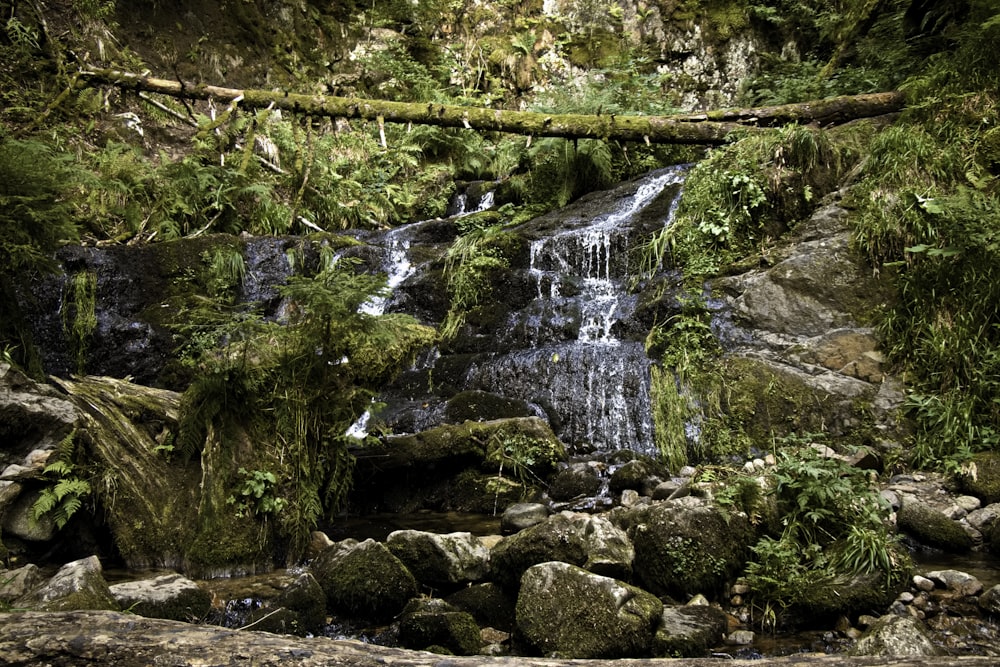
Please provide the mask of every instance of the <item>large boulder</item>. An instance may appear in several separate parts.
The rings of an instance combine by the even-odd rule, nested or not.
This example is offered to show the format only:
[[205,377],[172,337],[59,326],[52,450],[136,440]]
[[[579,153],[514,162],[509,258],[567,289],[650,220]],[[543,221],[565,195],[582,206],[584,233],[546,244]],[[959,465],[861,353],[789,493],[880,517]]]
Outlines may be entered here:
[[626,580],[631,576],[634,550],[625,532],[603,517],[564,511],[503,540],[493,548],[491,559],[491,570],[493,579],[508,589],[516,588],[524,571],[534,564],[550,561],[558,561],[579,566],[589,571]]
[[726,514],[708,500],[695,497],[686,497],[656,503],[616,515],[616,520],[624,522],[635,548],[634,570],[637,579],[646,589],[656,594],[686,599],[696,594],[720,591],[729,579],[742,569],[753,533],[746,517],[741,514]]
[[892,658],[937,656],[942,653],[931,641],[928,631],[920,620],[910,616],[885,615],[876,620],[849,653],[853,656],[872,656]]
[[448,596],[445,600],[458,610],[470,612],[479,625],[509,632],[514,626],[515,608],[515,599],[494,582],[486,582],[465,587]]
[[388,621],[401,612],[409,600],[417,595],[418,589],[416,579],[399,559],[391,553],[384,544],[369,539],[359,543],[353,539],[340,542],[322,552],[311,564],[311,572],[325,593],[330,609],[377,621]]
[[720,609],[707,605],[666,606],[653,640],[653,655],[657,657],[704,657],[709,649],[721,643],[728,628],[728,620],[726,614]]
[[654,631],[663,613],[663,604],[652,594],[609,577],[600,576],[563,562],[548,562],[532,566],[523,575],[516,609],[518,629],[525,640],[544,654],[570,658],[617,658],[645,656],[649,654]]
[[482,579],[488,573],[490,552],[477,537],[467,532],[440,534],[415,530],[399,530],[389,534],[385,543],[390,552],[400,559],[419,582],[434,588],[450,587]]
[[197,583],[178,574],[168,574],[149,579],[124,582],[110,586],[110,591],[122,609],[127,609],[141,616],[191,622],[203,619],[209,611],[212,602],[210,591],[200,587]]
[[245,627],[257,630],[285,634],[306,635],[318,632],[326,622],[326,594],[311,573],[305,572],[299,575],[266,604],[251,611]]
[[49,581],[16,600],[12,607],[42,611],[107,610],[118,611],[120,607],[103,576],[101,564],[95,555],[63,565]]

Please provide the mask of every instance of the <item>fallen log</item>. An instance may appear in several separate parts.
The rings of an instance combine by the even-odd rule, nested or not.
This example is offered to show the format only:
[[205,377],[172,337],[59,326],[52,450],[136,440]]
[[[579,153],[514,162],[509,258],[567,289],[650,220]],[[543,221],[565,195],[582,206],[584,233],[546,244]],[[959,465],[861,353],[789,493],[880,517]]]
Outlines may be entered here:
[[[375,667],[595,667],[756,667],[761,661],[718,659],[653,659],[575,660],[524,657],[510,658],[480,656],[456,657],[378,646],[357,641],[316,638],[310,639],[155,619],[108,611],[0,613],[0,666],[21,666],[47,664],[64,666],[91,665],[126,667],[165,665],[176,667],[240,665],[299,667],[328,666]],[[800,654],[766,661],[769,665],[811,667],[993,667],[997,659],[985,656],[953,657],[854,658],[841,655]]]
[[109,69],[82,70],[78,77],[79,84],[90,86],[110,85],[124,89],[198,100],[212,99],[254,109],[270,107],[307,115],[372,120],[379,122],[411,123],[528,135],[570,138],[594,138],[657,143],[721,145],[735,131],[793,123],[815,123],[827,125],[899,111],[905,103],[902,94],[897,92],[842,97],[780,106],[668,116],[641,116],[606,114],[552,114],[427,103],[410,103],[250,89],[237,89],[157,78]]

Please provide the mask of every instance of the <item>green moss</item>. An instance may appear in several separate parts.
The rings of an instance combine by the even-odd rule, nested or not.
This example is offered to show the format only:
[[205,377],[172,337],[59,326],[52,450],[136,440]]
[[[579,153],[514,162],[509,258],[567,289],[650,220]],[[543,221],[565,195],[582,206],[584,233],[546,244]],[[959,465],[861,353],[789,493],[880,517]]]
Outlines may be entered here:
[[96,273],[89,271],[82,271],[75,274],[69,279],[63,305],[63,327],[70,339],[70,345],[76,361],[77,373],[82,374],[86,373],[87,350],[90,338],[97,326],[96,311],[96,296],[97,282]]

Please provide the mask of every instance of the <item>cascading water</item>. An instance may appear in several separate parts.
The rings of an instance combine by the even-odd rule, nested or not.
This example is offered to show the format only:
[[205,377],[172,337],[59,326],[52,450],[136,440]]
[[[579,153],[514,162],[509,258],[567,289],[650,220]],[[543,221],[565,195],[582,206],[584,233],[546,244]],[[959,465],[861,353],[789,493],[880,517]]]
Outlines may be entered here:
[[[643,345],[644,327],[635,323],[636,298],[628,289],[638,243],[668,223],[677,202],[685,170],[681,167],[661,170],[607,192],[596,193],[571,206],[511,230],[528,240],[526,267],[512,270],[498,298],[510,307],[506,317],[454,343],[451,353],[445,352],[425,375],[440,393],[436,396],[420,395],[420,380],[409,381],[404,397],[389,398],[388,423],[395,430],[421,430],[439,423],[444,411],[436,408],[451,395],[472,389],[526,402],[528,410],[547,417],[555,433],[575,451],[630,449],[655,454],[650,404],[649,362]],[[416,298],[429,282],[420,282],[419,271],[404,281],[399,290]],[[406,311],[405,297],[399,305]]]

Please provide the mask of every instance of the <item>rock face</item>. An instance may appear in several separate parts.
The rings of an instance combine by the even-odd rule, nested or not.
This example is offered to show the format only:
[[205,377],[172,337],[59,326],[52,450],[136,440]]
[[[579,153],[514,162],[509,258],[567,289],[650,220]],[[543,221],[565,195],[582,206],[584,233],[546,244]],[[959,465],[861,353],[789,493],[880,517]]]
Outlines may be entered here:
[[655,596],[611,578],[597,575],[565,563],[549,562],[533,566],[525,572],[518,597],[517,610],[517,625],[524,638],[544,654],[575,658],[614,658],[643,656],[649,653],[654,631],[663,611],[663,605]]
[[491,563],[492,578],[508,589],[516,588],[524,571],[534,564],[549,561],[558,561],[579,566],[592,572],[628,580],[631,574],[634,551],[626,533],[603,517],[570,512],[561,512],[542,522],[504,539],[492,550]]
[[360,543],[350,540],[338,543],[321,553],[312,564],[312,572],[326,594],[329,608],[376,621],[387,621],[399,613],[410,599],[418,595],[417,582],[401,561],[392,554],[384,544],[370,539]]
[[438,534],[413,530],[394,531],[387,537],[386,546],[409,570],[419,582],[434,588],[450,587],[482,579],[488,571],[490,553],[478,538],[469,533]]

